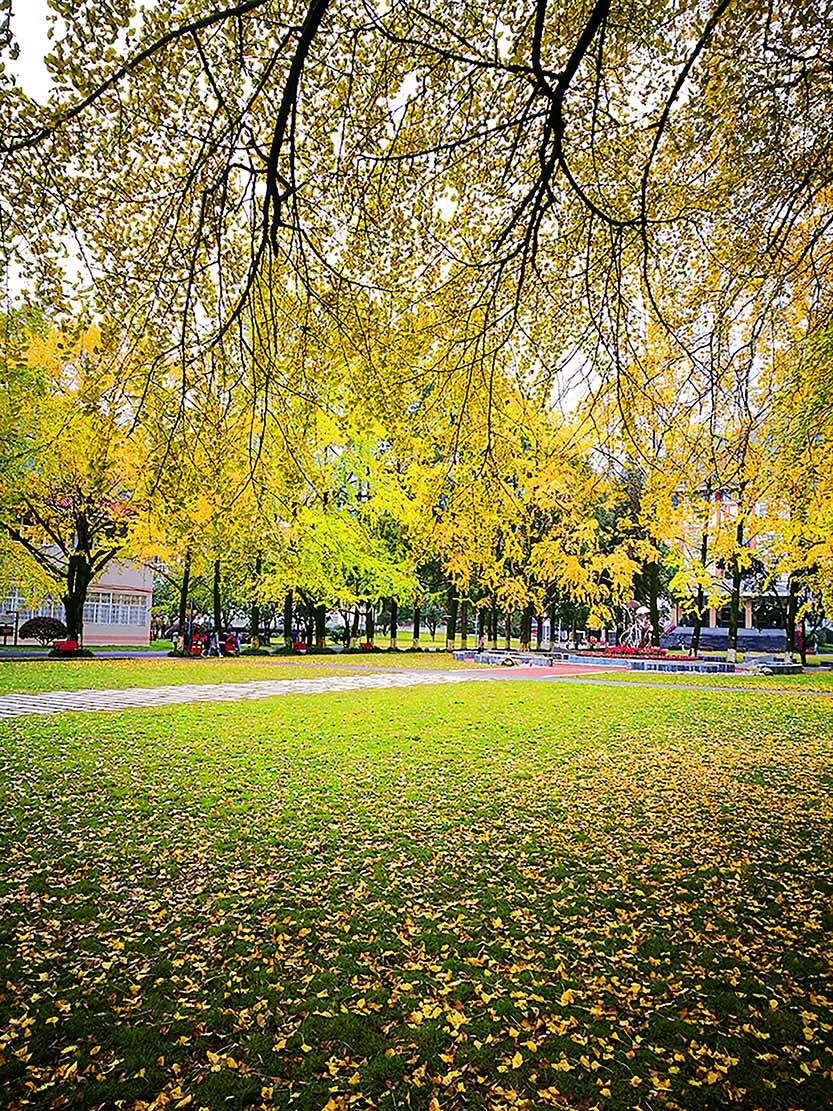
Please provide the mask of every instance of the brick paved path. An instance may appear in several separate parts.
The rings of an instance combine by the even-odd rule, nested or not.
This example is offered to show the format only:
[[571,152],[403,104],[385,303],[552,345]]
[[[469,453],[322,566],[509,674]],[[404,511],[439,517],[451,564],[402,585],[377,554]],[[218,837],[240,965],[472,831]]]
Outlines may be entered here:
[[493,668],[486,670],[404,670],[356,674],[315,678],[173,685],[160,687],[101,690],[55,691],[33,694],[9,694],[0,696],[0,719],[78,711],[112,711],[133,708],[152,708],[165,705],[258,700],[284,695],[328,693],[356,690],[381,689],[500,680],[580,681],[586,684],[626,686],[631,689],[645,686],[676,690],[719,691],[725,693],[794,694],[830,696],[833,692],[802,689],[770,689],[745,686],[700,686],[655,682],[624,684],[602,676],[592,666],[556,665],[551,668],[534,667]]
[[45,715],[71,711],[95,711],[153,707],[178,704],[256,700],[291,694],[308,694],[457,683],[498,678],[536,679],[555,678],[587,672],[588,668],[571,667],[567,668],[513,668],[482,670],[407,670],[372,672],[363,667],[360,674],[314,678],[172,685],[155,687],[102,690],[53,691],[33,694],[9,694],[0,696],[0,719],[35,714]]

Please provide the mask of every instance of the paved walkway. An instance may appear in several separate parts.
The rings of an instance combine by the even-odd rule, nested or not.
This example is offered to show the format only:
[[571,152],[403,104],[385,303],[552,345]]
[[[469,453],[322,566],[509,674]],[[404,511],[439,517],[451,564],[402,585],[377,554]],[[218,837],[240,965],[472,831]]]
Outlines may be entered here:
[[11,694],[0,696],[0,719],[37,714],[45,715],[75,711],[105,711],[202,702],[248,701],[293,694],[328,693],[355,690],[398,688],[425,685],[450,684],[499,678],[524,679],[542,679],[563,678],[587,672],[587,667],[564,667],[560,668],[522,668],[482,670],[422,670],[372,671],[362,667],[362,674],[295,679],[173,685],[153,687],[99,690],[55,691],[33,694]]
[[586,685],[602,685],[633,689],[641,687],[660,688],[668,690],[755,694],[787,694],[832,697],[833,691],[816,691],[803,688],[769,688],[729,685],[693,685],[656,681],[625,683],[601,675],[592,666],[556,665],[550,668],[522,667],[461,670],[406,670],[369,672],[363,667],[362,674],[296,679],[174,685],[157,687],[102,690],[54,691],[34,694],[9,694],[0,696],[0,719],[71,712],[111,711],[203,702],[229,702],[259,700],[285,695],[331,693],[355,690],[384,689],[501,680],[579,681]]

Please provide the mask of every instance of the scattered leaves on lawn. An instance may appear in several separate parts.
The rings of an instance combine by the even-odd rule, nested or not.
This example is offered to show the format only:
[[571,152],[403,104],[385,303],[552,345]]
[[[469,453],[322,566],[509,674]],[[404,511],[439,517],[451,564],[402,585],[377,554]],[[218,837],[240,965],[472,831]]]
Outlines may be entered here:
[[833,1031],[830,930],[833,887],[833,704],[823,699],[515,683],[280,699],[270,702],[12,721],[0,728],[0,1080],[9,1109],[36,1108],[369,1108],[461,1111],[465,1108],[821,1108],[833,1104]]

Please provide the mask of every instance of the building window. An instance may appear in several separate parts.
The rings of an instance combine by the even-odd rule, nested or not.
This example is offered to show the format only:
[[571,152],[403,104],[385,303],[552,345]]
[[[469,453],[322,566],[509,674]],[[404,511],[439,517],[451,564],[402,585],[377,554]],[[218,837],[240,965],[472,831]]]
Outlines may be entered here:
[[[725,604],[717,609],[717,626],[723,628],[728,628],[730,622],[731,608],[731,604]],[[741,603],[739,618],[739,625],[743,625],[743,607]]]
[[758,629],[766,629],[770,628],[779,629],[785,628],[785,602],[781,602],[773,597],[762,597],[753,601],[753,626]]
[[140,626],[145,624],[147,608],[147,597],[139,594],[114,594],[112,601],[112,623],[115,624]]
[[84,622],[91,624],[111,624],[111,596],[110,592],[90,591],[84,607]]
[[27,605],[26,601],[18,587],[12,588],[2,603],[2,610],[7,614],[18,613],[21,624],[33,617],[41,616],[52,617],[63,620],[63,607],[60,602],[48,597],[38,606],[33,608]]
[[[142,626],[146,625],[148,600],[146,595],[113,593],[105,591],[90,591],[84,604],[83,621],[90,625],[123,625]],[[64,620],[63,603],[47,597],[39,607],[29,608],[18,588],[13,588],[0,605],[0,612],[8,614],[19,612],[21,624],[32,617],[43,616]]]

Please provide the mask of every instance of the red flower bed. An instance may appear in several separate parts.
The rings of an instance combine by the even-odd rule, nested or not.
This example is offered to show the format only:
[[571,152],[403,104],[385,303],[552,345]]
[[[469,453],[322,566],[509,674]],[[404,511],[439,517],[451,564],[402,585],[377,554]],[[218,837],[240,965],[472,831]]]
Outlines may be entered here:
[[598,655],[606,657],[635,658],[649,658],[653,659],[667,657],[667,650],[653,646],[649,646],[644,648],[640,648],[629,646],[609,646],[590,653],[585,652],[582,654],[589,654]]

